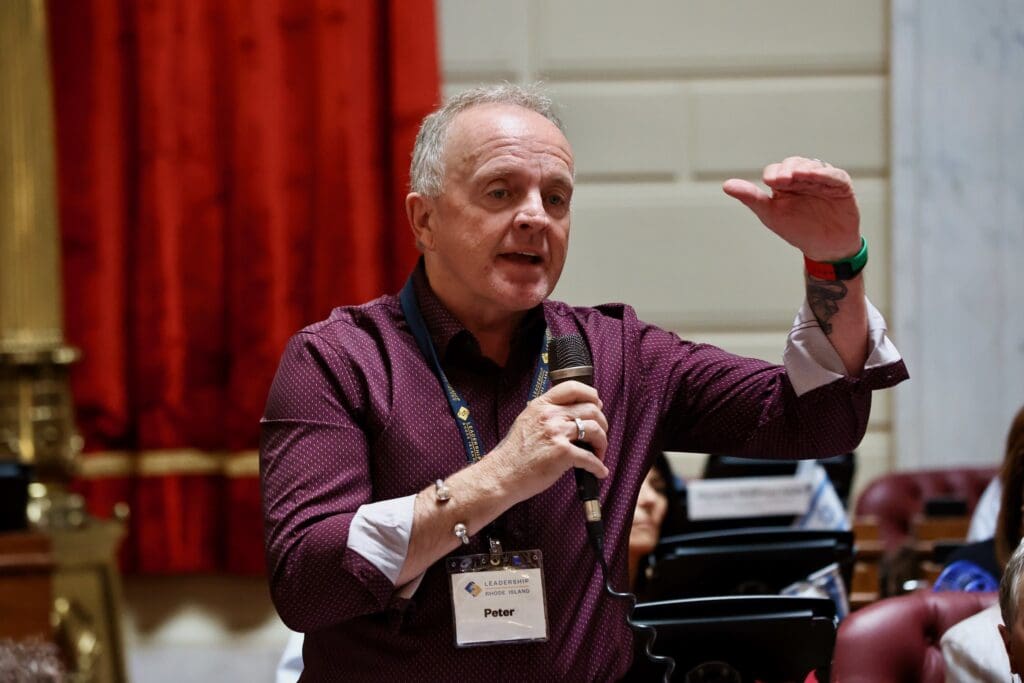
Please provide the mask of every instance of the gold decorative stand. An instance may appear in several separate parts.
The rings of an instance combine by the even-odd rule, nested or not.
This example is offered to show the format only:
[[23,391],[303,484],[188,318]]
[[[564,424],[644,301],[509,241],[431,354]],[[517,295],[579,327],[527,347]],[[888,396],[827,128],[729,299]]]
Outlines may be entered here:
[[[122,520],[103,522],[86,516],[81,498],[67,492],[67,484],[75,474],[82,441],[75,428],[68,373],[79,352],[64,344],[57,222],[55,152],[44,0],[1,0],[0,5],[0,146],[0,462],[16,463],[32,471],[31,498],[27,513],[34,530],[0,535],[0,568],[4,568],[5,547],[9,549],[6,580],[37,590],[48,583],[51,589],[42,623],[50,625],[50,635],[62,648],[75,681],[117,682],[126,680],[120,625],[120,589],[115,556],[125,528]],[[40,573],[48,566],[46,582]]]

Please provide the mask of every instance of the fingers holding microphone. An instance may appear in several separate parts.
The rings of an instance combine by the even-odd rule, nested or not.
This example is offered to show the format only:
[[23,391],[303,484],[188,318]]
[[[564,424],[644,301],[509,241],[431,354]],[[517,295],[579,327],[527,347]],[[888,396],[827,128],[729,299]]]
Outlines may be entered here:
[[[496,448],[494,454],[502,464],[502,479],[507,483],[516,481],[516,488],[524,499],[547,489],[568,470],[574,467],[583,469],[602,479],[608,476],[608,470],[602,462],[607,446],[607,420],[602,411],[597,393],[593,388],[578,382],[567,382],[554,387],[529,403],[524,411],[518,416],[504,439]],[[578,438],[582,430],[583,439]]]
[[609,474],[603,463],[604,456],[608,446],[607,421],[604,415],[598,411],[597,415],[587,419],[569,409],[568,415],[571,420],[568,426],[568,439],[576,451],[573,466],[582,468],[603,479]]
[[605,478],[609,472],[602,462],[608,445],[608,421],[602,410],[603,405],[594,387],[577,381],[571,380],[557,384],[536,400],[546,405],[547,417],[559,438],[560,444],[564,447],[565,467],[580,467],[600,478]]
[[569,465],[587,470],[602,480],[609,474],[603,462],[608,443],[608,421],[602,410],[603,405],[595,389],[590,385],[574,380],[569,380],[555,385],[537,400],[547,400],[556,415],[565,420],[563,429],[573,460]]

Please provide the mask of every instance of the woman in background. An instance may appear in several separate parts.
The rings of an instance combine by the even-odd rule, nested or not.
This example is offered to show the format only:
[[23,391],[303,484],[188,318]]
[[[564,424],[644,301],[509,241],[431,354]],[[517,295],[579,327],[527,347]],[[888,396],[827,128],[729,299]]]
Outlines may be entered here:
[[654,467],[648,473],[641,486],[635,510],[629,537],[628,561],[630,587],[636,587],[637,577],[642,560],[654,550],[661,536],[661,531],[668,507],[668,499],[666,495],[667,483],[658,468]]
[[999,476],[1002,492],[994,537],[968,544],[952,553],[947,560],[946,568],[936,582],[935,590],[952,589],[965,589],[964,582],[968,582],[973,572],[984,571],[992,581],[975,581],[977,585],[997,584],[1010,557],[1019,544],[1024,533],[1024,513],[1021,508],[1024,503],[1024,407],[1016,415],[1007,434],[1006,449]]
[[1001,567],[1005,567],[1009,558],[1019,544],[1024,530],[1023,508],[1024,504],[1024,407],[1017,414],[1008,433],[1006,452],[1000,476],[1003,486],[1002,501],[996,529],[995,542],[995,554]]

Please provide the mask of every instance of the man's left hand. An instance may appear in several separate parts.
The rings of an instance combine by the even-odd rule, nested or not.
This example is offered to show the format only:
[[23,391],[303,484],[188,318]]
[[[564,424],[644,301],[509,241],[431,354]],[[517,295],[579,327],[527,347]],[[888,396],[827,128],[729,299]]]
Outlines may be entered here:
[[836,261],[853,256],[860,248],[859,213],[849,174],[820,160],[800,157],[790,157],[764,168],[763,181],[773,192],[768,194],[749,181],[733,178],[723,183],[723,190],[749,207],[767,227],[814,261]]

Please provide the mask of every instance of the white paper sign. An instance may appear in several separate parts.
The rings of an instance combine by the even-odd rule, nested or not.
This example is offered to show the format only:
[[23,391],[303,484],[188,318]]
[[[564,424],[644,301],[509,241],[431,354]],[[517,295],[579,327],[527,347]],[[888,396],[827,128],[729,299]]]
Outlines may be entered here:
[[461,646],[505,642],[542,640],[547,638],[545,605],[541,568],[492,571],[472,571],[450,575],[456,632],[456,645]]
[[814,483],[805,477],[775,476],[698,480],[687,481],[687,497],[688,517],[692,520],[723,519],[746,517],[785,515],[800,515],[807,511]]

